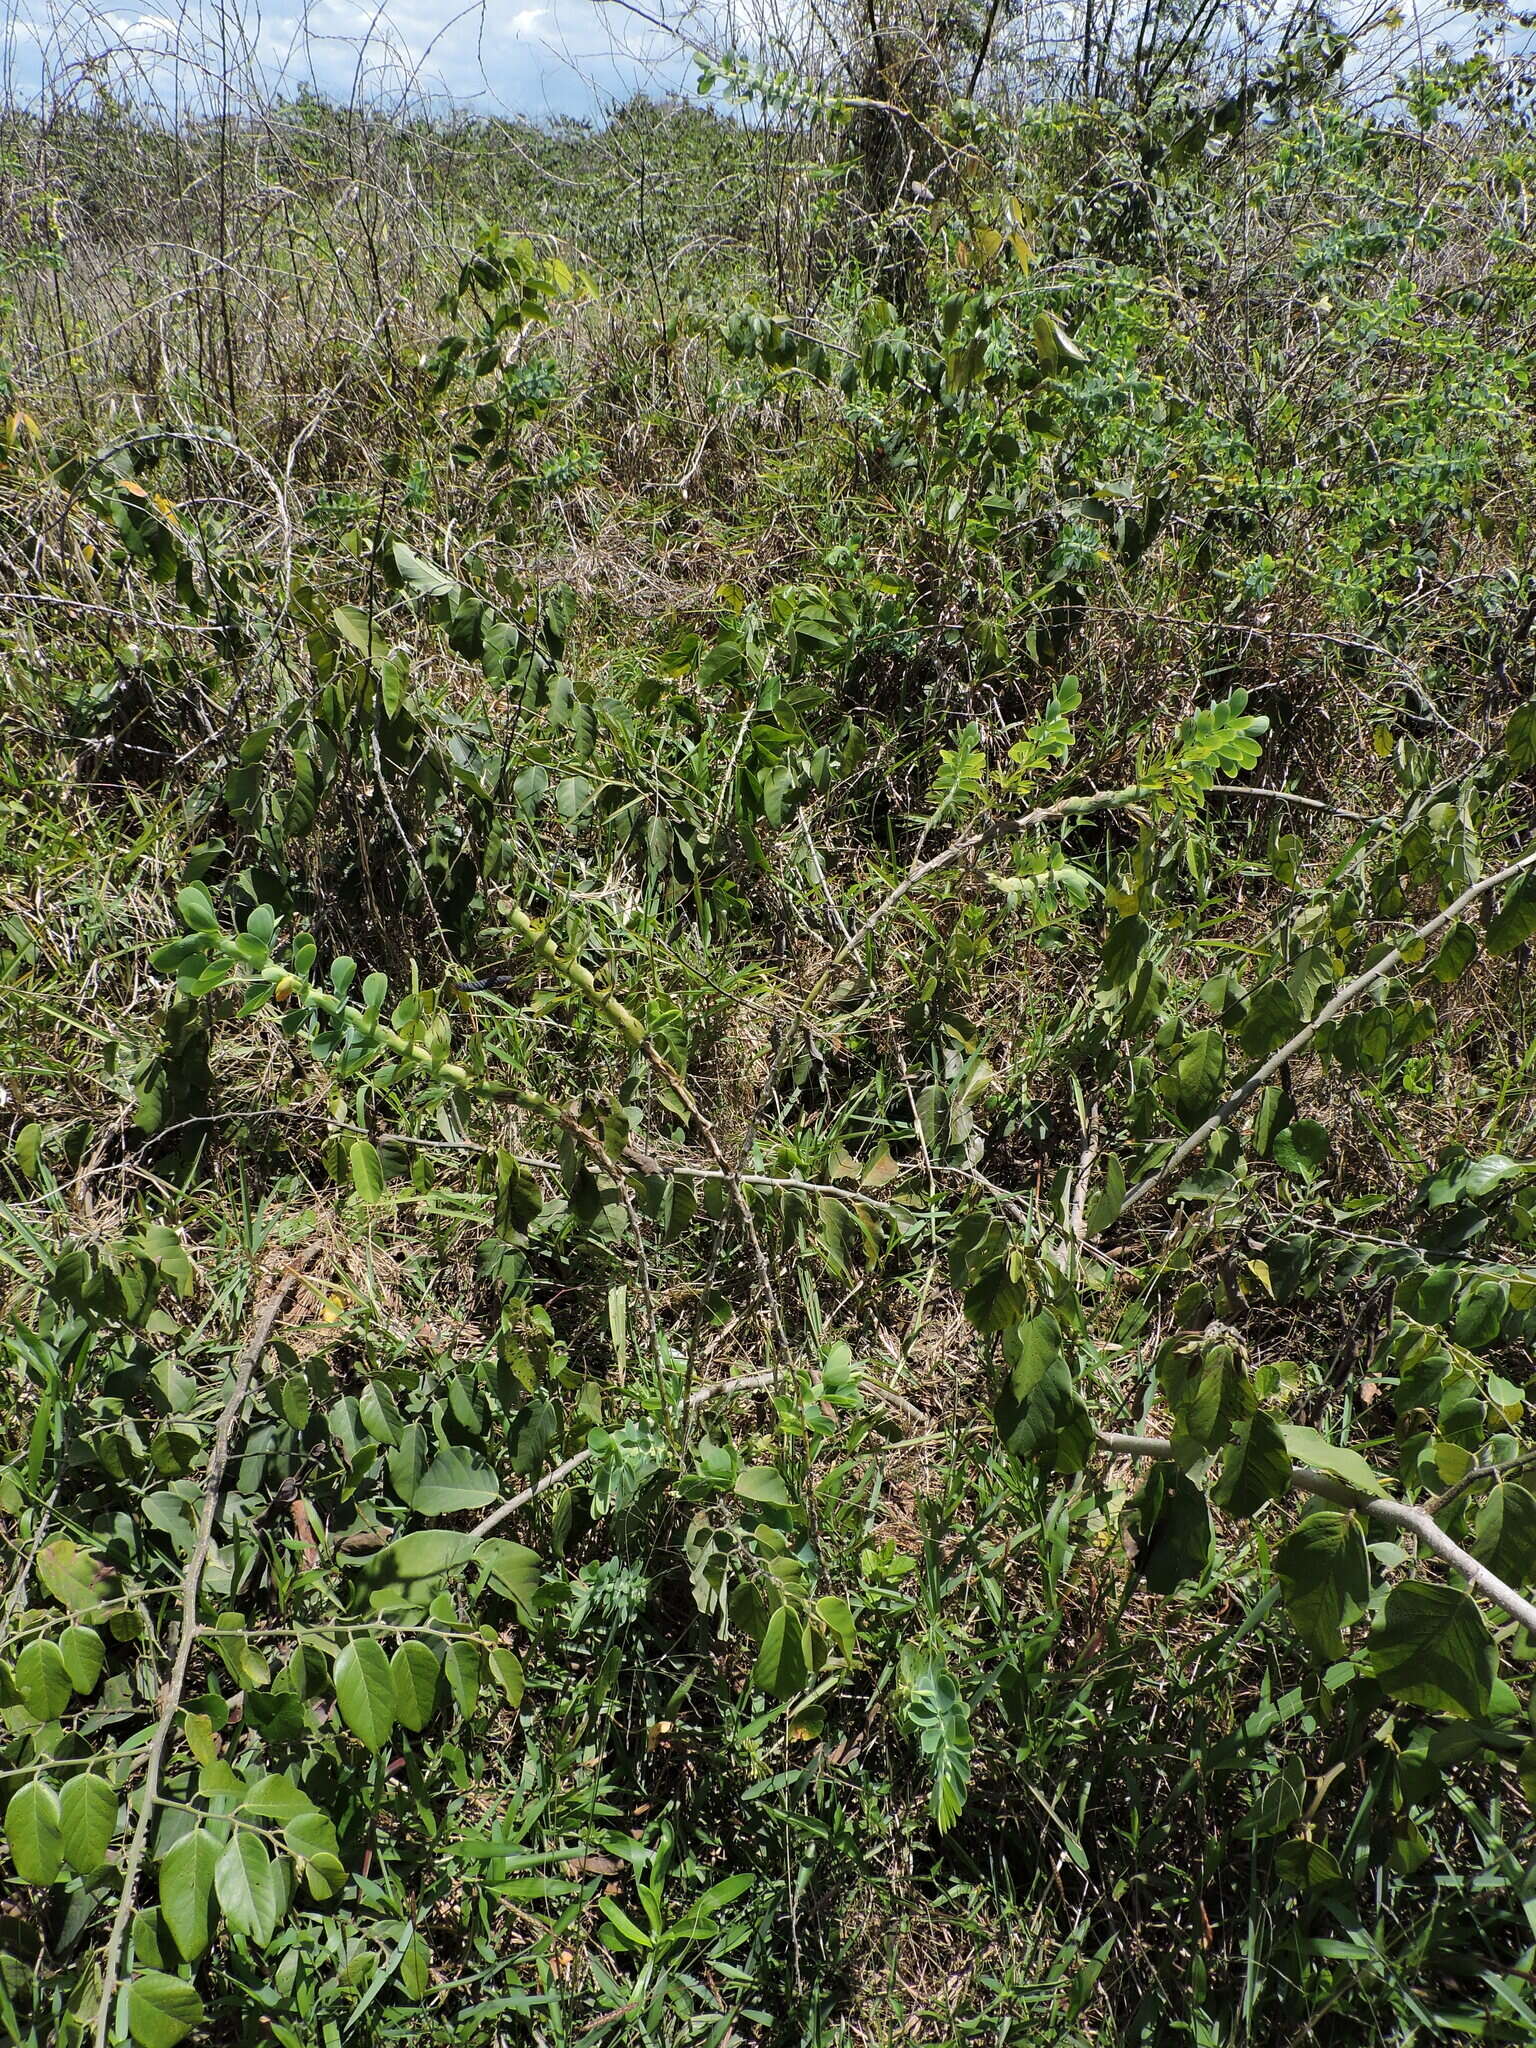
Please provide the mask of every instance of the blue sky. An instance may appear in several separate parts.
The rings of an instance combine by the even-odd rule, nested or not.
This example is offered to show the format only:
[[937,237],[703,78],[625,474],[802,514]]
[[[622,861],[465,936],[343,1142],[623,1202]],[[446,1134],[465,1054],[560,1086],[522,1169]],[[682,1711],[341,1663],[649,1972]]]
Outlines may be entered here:
[[636,89],[687,89],[695,69],[676,37],[664,34],[609,0],[390,0],[371,5],[343,0],[225,0],[223,37],[216,0],[145,0],[141,6],[104,0],[5,0],[6,85],[26,97],[45,76],[56,84],[78,75],[85,60],[103,57],[116,77],[172,106],[195,97],[199,81],[219,75],[223,50],[239,52],[236,70],[253,80],[312,85],[346,98],[359,78],[369,99],[427,93],[491,111],[586,115]]
[[[118,80],[158,99],[169,113],[185,109],[206,82],[231,70],[223,55],[233,42],[243,60],[233,68],[255,85],[311,83],[330,94],[348,98],[358,80],[371,101],[426,94],[490,112],[592,115],[637,89],[687,90],[695,70],[680,42],[620,0],[342,0],[221,0],[213,0],[0,0],[6,36],[4,84],[26,98],[45,76],[57,86],[79,77],[87,59],[104,57]],[[1418,35],[1431,44],[1451,30],[1465,40],[1466,20],[1435,0],[1402,0],[1403,25],[1391,38],[1401,48]],[[725,11],[729,0],[647,0],[645,14],[731,41]],[[1016,33],[1040,32],[1055,16],[1057,33],[1072,0],[1024,0]],[[782,10],[778,19],[805,27],[818,0],[743,0],[746,6]],[[1234,0],[1232,16],[1264,7],[1267,0]]]

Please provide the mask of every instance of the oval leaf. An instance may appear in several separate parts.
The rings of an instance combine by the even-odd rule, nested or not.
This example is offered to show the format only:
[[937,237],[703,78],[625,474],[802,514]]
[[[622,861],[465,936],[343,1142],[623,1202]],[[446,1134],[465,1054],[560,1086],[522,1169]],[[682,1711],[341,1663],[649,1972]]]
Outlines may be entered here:
[[178,1838],[159,1865],[160,1913],[182,1957],[193,1962],[206,1950],[211,1936],[211,1908],[214,1891],[214,1875],[220,1852],[218,1843],[208,1831],[199,1827]]
[[63,1856],[72,1869],[85,1878],[93,1875],[106,1864],[117,1825],[119,1805],[116,1789],[101,1775],[84,1773],[67,1781],[60,1792],[59,1805]]
[[371,1751],[377,1752],[387,1741],[395,1722],[395,1694],[390,1665],[380,1644],[370,1636],[350,1640],[337,1657],[334,1674],[337,1704],[347,1728]]
[[1369,1654],[1370,1668],[1386,1690],[1401,1700],[1461,1718],[1478,1718],[1487,1714],[1497,1665],[1497,1653],[1477,1607],[1469,1594],[1448,1586],[1412,1581],[1392,1587],[1382,1619],[1370,1637]]
[[63,1858],[59,1799],[50,1785],[35,1777],[12,1796],[4,1813],[4,1833],[18,1877],[23,1883],[49,1885],[58,1875]]
[[174,2048],[200,2024],[205,2013],[202,2000],[192,1985],[160,1971],[147,1971],[130,1981],[128,2001],[128,2019],[131,2038],[141,2048]]

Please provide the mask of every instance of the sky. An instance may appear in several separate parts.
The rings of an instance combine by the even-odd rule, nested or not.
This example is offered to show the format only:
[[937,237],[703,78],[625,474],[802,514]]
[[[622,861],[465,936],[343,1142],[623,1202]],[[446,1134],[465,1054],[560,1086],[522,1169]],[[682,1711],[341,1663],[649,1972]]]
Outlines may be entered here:
[[116,78],[172,108],[195,97],[200,82],[224,73],[293,89],[306,82],[331,96],[348,98],[359,84],[369,100],[428,96],[491,112],[587,116],[641,88],[661,92],[688,88],[695,72],[685,45],[612,0],[379,0],[374,6],[346,0],[151,0],[145,5],[113,5],[111,0],[0,0],[4,10],[3,85],[9,96],[29,98],[46,77],[58,90],[91,59],[105,60]]
[[[488,113],[596,117],[634,91],[687,91],[695,78],[687,40],[738,42],[727,9],[733,0],[373,0],[146,0],[143,6],[106,0],[0,0],[0,91],[29,100],[44,81],[66,92],[92,59],[105,64],[120,88],[156,100],[170,116],[187,109],[211,80],[235,75],[253,92],[308,83],[330,96],[385,101],[429,98]],[[1432,44],[1456,18],[1437,0],[1401,0],[1405,21],[1393,40],[1421,33]],[[819,0],[741,0],[746,6],[784,6],[786,21],[807,20]],[[1071,0],[1022,0],[1036,26],[1065,11]]]

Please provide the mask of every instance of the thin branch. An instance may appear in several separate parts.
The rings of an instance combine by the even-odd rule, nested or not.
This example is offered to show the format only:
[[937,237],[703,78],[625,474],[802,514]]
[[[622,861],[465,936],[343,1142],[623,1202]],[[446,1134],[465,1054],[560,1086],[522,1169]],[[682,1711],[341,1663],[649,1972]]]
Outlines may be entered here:
[[1346,808],[1330,800],[1315,798],[1290,791],[1258,785],[1234,784],[1215,784],[1207,794],[1213,796],[1266,799],[1324,812],[1346,821],[1373,825],[1393,822],[1386,814],[1370,815]]
[[198,1637],[198,1608],[202,1574],[212,1545],[213,1530],[233,1436],[245,1405],[256,1370],[278,1320],[300,1282],[304,1266],[290,1268],[258,1317],[237,1363],[234,1383],[218,1422],[204,1477],[205,1498],[196,1539],[183,1574],[180,1614],[175,1629],[175,1656],[160,1696],[160,1711],[147,1752],[141,1803],[134,1832],[123,1862],[120,1896],[103,1954],[101,1991],[94,2022],[95,2048],[106,2048],[120,1976],[124,1940],[132,1918],[138,1879],[146,1856],[158,1795],[159,1777],[169,1736],[181,1703],[192,1653]]
[[1501,1462],[1492,1462],[1475,1466],[1427,1504],[1429,1511],[1437,1516],[1475,1486],[1489,1479],[1503,1480],[1513,1473],[1526,1469],[1536,1463],[1536,1450],[1531,1450]]
[[1312,1042],[1319,1030],[1401,964],[1408,946],[1428,941],[1488,893],[1536,865],[1535,848],[1502,869],[1472,885],[1433,918],[1421,926],[1369,968],[1338,989],[1313,1019],[1257,1068],[1211,1115],[1172,1152],[1168,1159],[1134,1187],[1126,1196],[1119,1213],[1123,1214],[1162,1184],[1184,1161],[1236,1115],[1259,1089]]
[[913,867],[837,950],[801,1007],[808,1010],[838,966],[855,951],[907,894],[934,874],[1006,836],[1016,836],[1056,819],[1083,816],[1133,803],[1149,794],[1145,786],[1139,784],[1091,795],[1066,798],[1038,808],[1015,821],[1001,820],[955,841],[932,858]]
[[[585,1466],[595,1454],[587,1448],[565,1460],[519,1494],[500,1504],[468,1532],[469,1541],[478,1542],[519,1511]],[[734,1393],[763,1390],[776,1384],[779,1376],[773,1372],[757,1372],[706,1385],[689,1392],[681,1405],[690,1412],[712,1400]]]
[[[1441,1529],[1428,1509],[1377,1496],[1366,1496],[1337,1478],[1298,1463],[1292,1467],[1288,1485],[1356,1512],[1377,1523],[1410,1533],[1463,1574],[1478,1591],[1536,1637],[1536,1605],[1489,1570]],[[1167,1461],[1174,1460],[1173,1444],[1160,1438],[1097,1432],[1099,1445],[1113,1455]]]
[[[470,1541],[478,1542],[522,1509],[585,1466],[595,1454],[589,1448],[573,1455],[515,1496],[497,1506],[468,1533]],[[687,1393],[680,1406],[689,1413],[711,1402],[733,1394],[767,1390],[780,1384],[780,1375],[772,1371],[760,1371],[706,1384]],[[885,1406],[926,1427],[930,1419],[896,1391],[878,1380],[863,1376],[859,1384],[875,1395]]]

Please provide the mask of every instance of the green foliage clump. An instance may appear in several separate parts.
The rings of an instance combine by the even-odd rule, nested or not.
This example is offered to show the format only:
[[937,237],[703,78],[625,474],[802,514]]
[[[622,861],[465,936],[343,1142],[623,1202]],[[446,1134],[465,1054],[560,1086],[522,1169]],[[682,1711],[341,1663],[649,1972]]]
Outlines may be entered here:
[[[847,151],[870,101],[724,69],[776,117],[762,135],[694,110],[633,106],[601,133],[346,122],[317,102],[271,110],[293,186],[164,317],[130,210],[91,182],[124,116],[8,128],[4,177],[33,185],[5,250],[0,945],[0,1347],[17,1426],[0,1498],[11,1561],[0,1655],[0,1809],[13,1903],[0,1944],[0,2021],[16,2042],[339,2041],[1523,2041],[1530,2016],[1536,1174],[1527,955],[1536,934],[1533,677],[1530,134],[1475,67],[1418,79],[1391,120],[1350,104],[1329,38],[1244,86],[1031,106],[925,102],[926,196],[876,208]],[[255,130],[137,136],[198,249],[230,232],[193,175],[209,146],[255,190]],[[557,196],[572,181],[605,198],[583,229]]]

